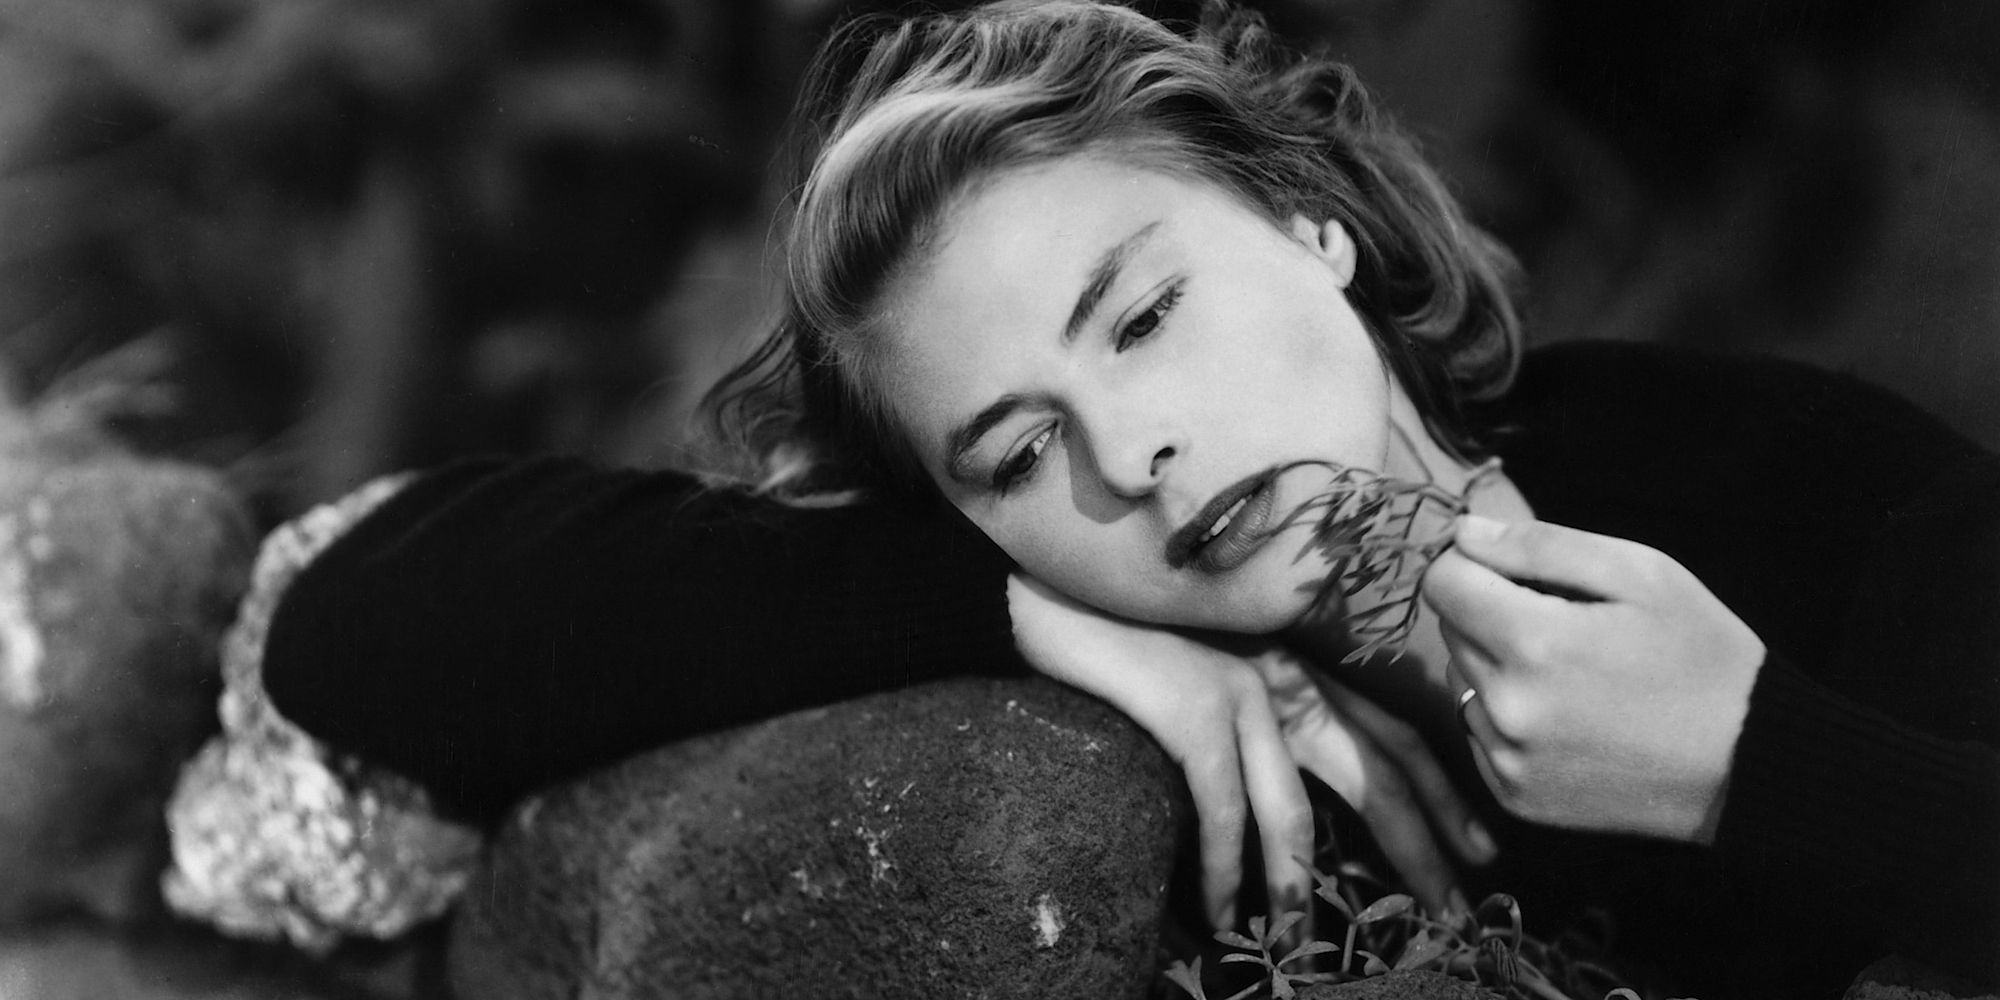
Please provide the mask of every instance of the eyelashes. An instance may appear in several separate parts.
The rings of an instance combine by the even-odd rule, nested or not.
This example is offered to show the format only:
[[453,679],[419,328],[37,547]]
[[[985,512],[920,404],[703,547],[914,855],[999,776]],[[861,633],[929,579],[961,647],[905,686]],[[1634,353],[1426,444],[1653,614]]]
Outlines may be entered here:
[[1153,335],[1178,303],[1182,293],[1183,281],[1175,280],[1143,310],[1130,318],[1117,330],[1114,343],[1115,349],[1122,352],[1135,343]]
[[994,488],[1003,495],[1029,475],[1038,463],[1042,453],[1052,442],[1057,428],[1054,423],[1043,427],[1030,438],[1025,446],[1013,452],[995,468],[992,480]]
[[[1055,440],[1060,425],[1051,423],[1040,428],[1027,438],[1026,444],[1008,454],[995,468],[991,478],[992,488],[1003,496],[1032,477],[1039,465],[1041,456]],[[1179,303],[1183,292],[1184,280],[1178,279],[1171,283],[1140,311],[1118,325],[1113,336],[1114,351],[1121,353],[1158,333],[1167,317]]]

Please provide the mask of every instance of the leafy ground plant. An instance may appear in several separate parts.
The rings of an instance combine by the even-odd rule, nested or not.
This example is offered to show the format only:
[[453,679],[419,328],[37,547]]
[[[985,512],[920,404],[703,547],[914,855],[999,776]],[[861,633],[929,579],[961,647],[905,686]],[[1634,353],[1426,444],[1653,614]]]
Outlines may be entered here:
[[1519,904],[1506,894],[1494,894],[1467,913],[1432,916],[1405,893],[1372,893],[1374,882],[1360,866],[1348,864],[1335,876],[1310,865],[1317,886],[1314,894],[1340,922],[1339,941],[1313,940],[1294,944],[1288,938],[1306,915],[1292,910],[1270,920],[1252,917],[1249,936],[1223,930],[1214,939],[1229,950],[1217,964],[1255,966],[1256,978],[1226,994],[1211,996],[1201,957],[1173,962],[1165,974],[1168,981],[1194,1000],[1289,1000],[1303,987],[1321,983],[1350,982],[1398,970],[1430,970],[1482,985],[1514,1000],[1641,1000],[1603,966],[1573,956],[1524,932]]

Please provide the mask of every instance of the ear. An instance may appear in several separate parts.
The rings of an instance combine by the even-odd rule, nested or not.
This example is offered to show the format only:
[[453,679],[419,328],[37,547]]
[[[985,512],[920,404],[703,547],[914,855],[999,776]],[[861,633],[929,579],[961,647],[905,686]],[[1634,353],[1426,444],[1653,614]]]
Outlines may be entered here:
[[1351,237],[1339,221],[1330,219],[1316,224],[1302,214],[1293,214],[1290,230],[1309,250],[1319,257],[1334,271],[1340,287],[1345,288],[1353,280],[1356,264],[1356,247]]

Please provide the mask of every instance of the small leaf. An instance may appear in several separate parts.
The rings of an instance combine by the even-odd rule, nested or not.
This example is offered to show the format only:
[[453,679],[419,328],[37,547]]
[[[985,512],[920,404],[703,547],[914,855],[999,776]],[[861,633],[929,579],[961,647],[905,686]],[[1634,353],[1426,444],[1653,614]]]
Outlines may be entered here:
[[1250,917],[1248,926],[1251,933],[1250,937],[1261,943],[1269,939],[1266,933],[1266,920],[1264,916],[1259,915]]
[[1289,982],[1282,976],[1274,976],[1270,982],[1272,1000],[1291,1000],[1296,996],[1295,991]]
[[1450,950],[1450,940],[1441,938],[1433,939],[1418,938],[1411,941],[1393,967],[1398,971],[1418,968],[1440,957]]
[[1179,987],[1195,1000],[1207,1000],[1200,981],[1201,958],[1197,956],[1190,965],[1176,959],[1164,974],[1170,982]]
[[1340,894],[1337,879],[1333,876],[1311,869],[1313,876],[1317,883],[1314,894],[1332,906],[1351,922],[1354,916],[1354,911],[1350,903]]
[[1224,955],[1219,959],[1219,964],[1240,963],[1254,963],[1262,965],[1268,964],[1262,955],[1237,952]]
[[1282,966],[1299,959],[1321,954],[1336,953],[1340,951],[1339,946],[1325,941],[1312,941],[1300,946],[1276,961],[1278,965]]
[[1257,942],[1238,933],[1224,930],[1214,933],[1214,939],[1221,943],[1237,948],[1250,951],[1260,950]]
[[1391,971],[1391,967],[1378,956],[1370,952],[1357,949],[1357,953],[1365,957],[1363,976],[1375,976],[1384,974]]
[[1287,911],[1272,923],[1267,933],[1259,938],[1268,946],[1277,943],[1282,937],[1305,917],[1305,913],[1301,911]]
[[1354,922],[1365,925],[1403,914],[1414,908],[1414,899],[1406,894],[1397,893],[1382,897],[1364,909],[1354,918]]
[[1236,993],[1229,996],[1224,1000],[1243,1000],[1263,988],[1264,983],[1260,980],[1240,990]]

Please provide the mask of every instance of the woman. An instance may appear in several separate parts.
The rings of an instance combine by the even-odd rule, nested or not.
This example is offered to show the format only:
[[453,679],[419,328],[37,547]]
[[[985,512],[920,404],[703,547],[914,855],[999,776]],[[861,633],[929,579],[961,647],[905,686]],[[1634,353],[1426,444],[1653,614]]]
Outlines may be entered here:
[[[951,671],[1036,668],[1101,695],[1136,718],[1186,767],[1200,814],[1210,913],[1228,924],[1249,803],[1265,858],[1311,853],[1301,766],[1346,796],[1421,895],[1448,906],[1457,880],[1508,889],[1557,914],[1612,905],[1629,939],[1710,995],[1732,974],[1745,991],[1841,983],[1875,954],[1894,951],[1987,977],[2000,949],[2000,754],[1995,751],[2000,465],[1898,402],[1854,383],[1784,366],[1598,347],[1543,352],[1519,370],[1506,255],[1463,221],[1435,179],[1336,64],[1282,55],[1253,20],[1222,11],[1190,39],[1115,5],[1055,0],[849,27],[822,52],[799,115],[810,142],[790,226],[787,316],[724,405],[767,461],[759,491],[707,490],[675,474],[601,473],[561,464],[456,467],[421,478],[318,559],[288,594],[271,631],[264,678],[280,710],[323,740],[416,777],[459,811],[487,817],[532,786],[675,737]],[[1327,498],[1424,495],[1459,517],[1393,574],[1352,580],[1355,563],[1328,540]],[[1297,657],[1328,663],[1372,652],[1318,688]],[[1296,901],[1297,873],[1271,865],[1273,903]],[[783,675],[744,690],[743,663]]]

